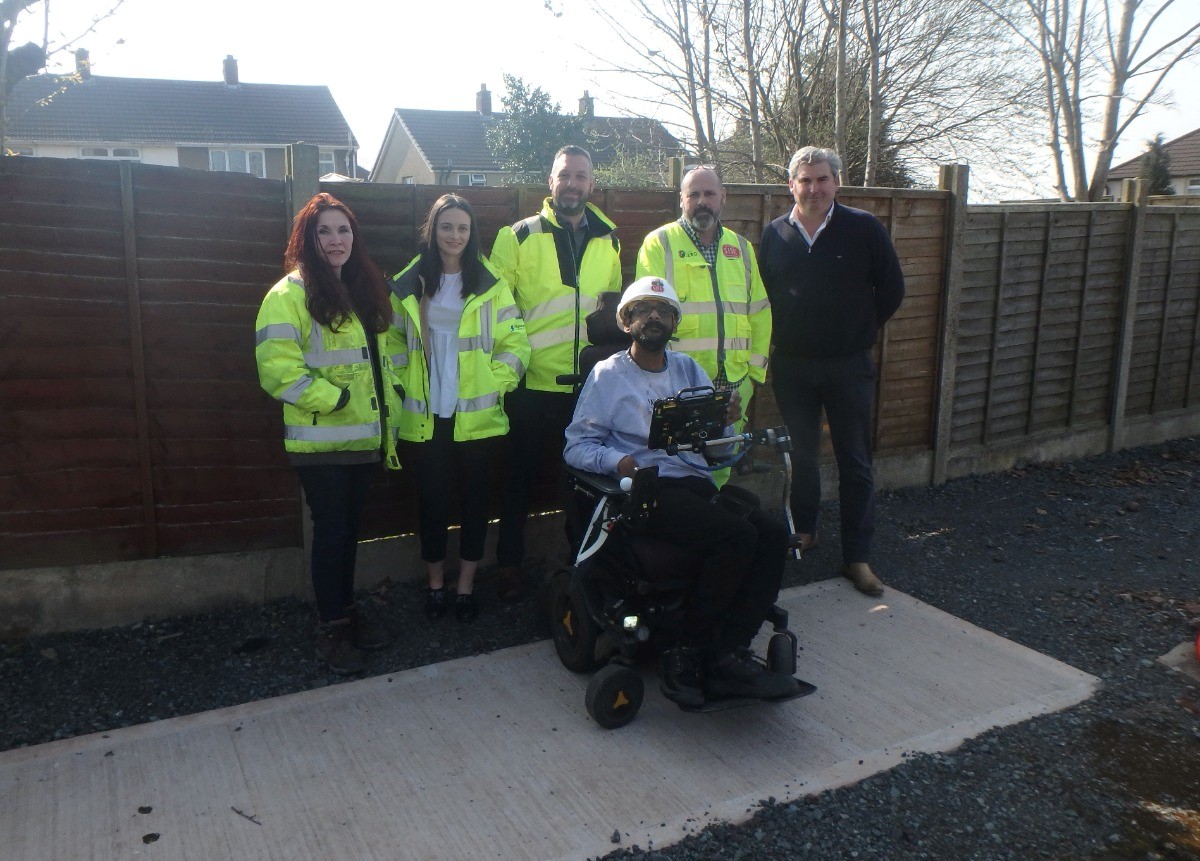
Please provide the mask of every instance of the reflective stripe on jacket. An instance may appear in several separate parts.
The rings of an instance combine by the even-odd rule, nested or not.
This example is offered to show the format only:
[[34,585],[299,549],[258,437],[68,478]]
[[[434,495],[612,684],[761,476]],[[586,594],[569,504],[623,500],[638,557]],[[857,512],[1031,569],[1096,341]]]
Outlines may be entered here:
[[709,265],[681,224],[674,222],[649,233],[639,251],[636,264],[636,277],[651,275],[663,277],[673,285],[682,305],[682,316],[672,349],[692,355],[714,380],[723,366],[726,380],[736,384],[748,375],[754,382],[765,382],[772,326],[771,311],[752,246],[741,236],[725,228],[721,228],[715,268]]
[[526,387],[536,390],[570,392],[573,387],[556,383],[556,376],[576,373],[579,350],[588,345],[584,318],[596,308],[596,298],[600,293],[621,290],[620,247],[613,224],[593,205],[587,204],[588,240],[577,268],[570,231],[560,225],[547,197],[540,213],[499,231],[490,260],[511,288],[524,321],[532,353],[526,375]]
[[[503,409],[503,396],[515,388],[525,371],[530,352],[524,324],[506,283],[482,257],[484,292],[467,298],[459,325],[458,352],[459,389],[454,422],[454,441],[474,440],[506,434],[510,425]],[[421,443],[432,438],[434,421],[429,405],[429,366],[422,333],[421,295],[423,291],[418,272],[419,256],[391,281],[393,322],[387,338],[390,364],[395,367],[405,395],[397,424],[399,438]]]
[[[297,272],[277,282],[264,298],[256,320],[256,358],[261,387],[270,395],[283,402],[284,444],[293,461],[301,462],[309,455],[329,463],[331,454],[344,454],[347,462],[364,462],[372,451],[391,468],[399,468],[391,418],[399,413],[399,400],[391,386],[384,335],[376,335],[381,377],[378,388],[365,330],[357,316],[352,315],[336,332],[312,320],[305,303],[305,288]],[[339,410],[334,411],[344,390],[350,393],[349,401]],[[378,403],[378,391],[384,393],[384,405]]]

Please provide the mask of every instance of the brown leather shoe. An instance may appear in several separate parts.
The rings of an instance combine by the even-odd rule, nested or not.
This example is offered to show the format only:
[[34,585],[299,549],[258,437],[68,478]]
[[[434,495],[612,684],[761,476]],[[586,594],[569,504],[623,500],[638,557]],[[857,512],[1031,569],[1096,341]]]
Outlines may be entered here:
[[522,593],[524,586],[522,572],[520,566],[499,566],[496,577],[496,592],[499,599],[505,601],[515,599]]
[[808,551],[816,549],[819,545],[819,536],[817,532],[810,533],[795,533],[790,536],[789,541],[792,548],[798,550],[801,556]]
[[845,565],[842,572],[844,576],[852,582],[857,590],[867,595],[875,597],[881,596],[884,591],[884,585],[874,573],[868,563],[862,562],[856,562]]

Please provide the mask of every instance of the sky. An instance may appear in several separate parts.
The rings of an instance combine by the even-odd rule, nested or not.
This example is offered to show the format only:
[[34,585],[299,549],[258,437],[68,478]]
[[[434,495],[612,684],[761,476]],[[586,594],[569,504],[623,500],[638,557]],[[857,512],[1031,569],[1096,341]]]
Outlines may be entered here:
[[[50,43],[89,49],[94,75],[221,81],[223,58],[234,55],[243,83],[327,84],[360,144],[359,163],[366,166],[373,164],[394,108],[472,110],[481,83],[493,93],[493,109],[502,110],[503,74],[511,74],[545,90],[564,112],[574,112],[585,89],[594,97],[597,115],[636,113],[668,121],[674,116],[668,108],[641,103],[624,109],[619,95],[634,85],[610,73],[594,71],[598,64],[585,47],[608,57],[622,48],[584,0],[548,0],[512,0],[457,0],[446,6],[430,2],[389,2],[385,0],[293,0],[287,4],[256,0],[207,0],[203,3],[174,4],[158,0],[126,0],[115,14],[87,32],[94,17],[111,7],[111,0],[51,0]],[[1169,79],[1169,89],[1179,94],[1174,105],[1153,108],[1135,123],[1118,148],[1114,165],[1142,153],[1147,140],[1160,132],[1169,140],[1200,126],[1200,63],[1192,63]],[[44,20],[40,3],[18,22],[12,45],[42,41]],[[50,59],[51,72],[73,69],[73,54],[61,51]],[[620,9],[624,0],[605,0],[605,9]],[[1193,8],[1177,17],[1196,16]],[[1180,0],[1181,10],[1195,1]]]

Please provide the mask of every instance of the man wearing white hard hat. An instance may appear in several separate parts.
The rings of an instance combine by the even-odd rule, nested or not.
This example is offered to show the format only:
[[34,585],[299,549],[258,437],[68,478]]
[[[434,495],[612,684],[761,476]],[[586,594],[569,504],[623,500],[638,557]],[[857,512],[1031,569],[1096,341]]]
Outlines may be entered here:
[[[617,308],[618,323],[633,338],[629,348],[599,362],[586,379],[566,434],[565,461],[576,468],[615,477],[632,476],[637,468],[657,465],[659,474],[657,502],[648,525],[655,536],[687,548],[705,561],[684,609],[683,640],[663,652],[660,669],[663,694],[683,707],[699,707],[708,696],[784,697],[796,692],[796,679],[771,671],[755,660],[748,647],[778,594],[786,552],[786,527],[756,510],[745,518],[711,501],[718,491],[711,473],[679,457],[647,448],[653,401],[676,396],[682,389],[713,385],[707,374],[691,356],[667,349],[681,317],[681,306],[672,286],[662,278],[647,276],[637,280],[626,289]],[[726,420],[733,424],[741,410],[735,399]]]

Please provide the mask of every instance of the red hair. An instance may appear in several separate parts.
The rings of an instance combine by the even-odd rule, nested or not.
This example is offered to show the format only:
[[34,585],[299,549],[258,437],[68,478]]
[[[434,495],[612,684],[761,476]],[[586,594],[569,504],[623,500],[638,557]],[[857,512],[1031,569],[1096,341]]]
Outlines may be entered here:
[[[351,313],[356,314],[368,332],[382,333],[390,326],[391,310],[386,282],[381,272],[368,254],[353,212],[343,203],[328,193],[322,192],[314,196],[295,217],[284,257],[285,269],[289,272],[298,270],[306,290],[306,307],[315,321],[335,331],[349,319]],[[321,250],[316,233],[320,214],[329,210],[339,211],[348,219],[353,237],[350,256],[342,267],[340,279]]]

